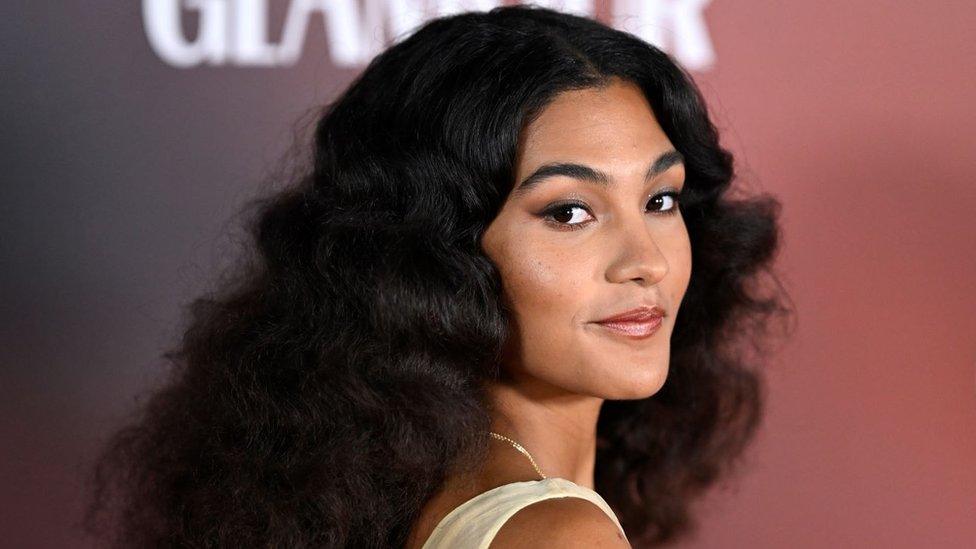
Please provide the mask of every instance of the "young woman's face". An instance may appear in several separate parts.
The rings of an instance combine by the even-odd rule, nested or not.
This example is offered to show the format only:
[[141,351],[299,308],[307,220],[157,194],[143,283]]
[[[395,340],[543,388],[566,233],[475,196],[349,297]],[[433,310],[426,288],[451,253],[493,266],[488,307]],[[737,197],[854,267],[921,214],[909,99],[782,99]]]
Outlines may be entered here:
[[[658,391],[667,377],[670,354],[670,339],[679,305],[687,288],[691,270],[690,240],[677,203],[668,192],[679,192],[684,184],[685,168],[638,87],[618,80],[608,87],[567,92],[558,96],[520,136],[515,185],[498,215],[483,234],[482,247],[500,271],[512,323],[512,338],[508,343],[503,368],[513,379],[548,385],[556,389],[608,399],[644,398]],[[659,327],[648,337],[629,337],[596,321],[642,306],[658,305],[666,313]],[[520,188],[523,181],[542,167],[554,164],[575,164],[579,167],[551,171]],[[596,171],[606,175],[606,184],[590,180]]]

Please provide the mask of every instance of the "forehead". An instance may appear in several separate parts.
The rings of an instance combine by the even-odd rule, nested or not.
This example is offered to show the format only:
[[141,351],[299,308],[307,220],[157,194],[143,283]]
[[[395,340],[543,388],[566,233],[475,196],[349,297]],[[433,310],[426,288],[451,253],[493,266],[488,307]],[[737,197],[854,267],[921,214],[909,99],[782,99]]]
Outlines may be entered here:
[[629,162],[635,158],[643,163],[656,154],[674,147],[656,120],[651,107],[639,87],[631,82],[615,79],[607,87],[568,91],[558,95],[524,130],[520,138],[517,171],[520,175],[547,161],[555,159],[583,159],[610,167],[615,159]]

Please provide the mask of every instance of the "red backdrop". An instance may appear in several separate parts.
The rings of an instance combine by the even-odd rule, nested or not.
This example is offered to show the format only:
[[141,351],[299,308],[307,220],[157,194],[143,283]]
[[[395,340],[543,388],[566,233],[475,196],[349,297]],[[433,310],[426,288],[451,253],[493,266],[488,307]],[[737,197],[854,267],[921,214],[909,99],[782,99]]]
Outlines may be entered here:
[[[695,71],[727,146],[736,152],[741,185],[778,194],[783,203],[785,245],[779,267],[800,314],[797,334],[770,365],[768,414],[744,475],[702,502],[700,534],[681,547],[976,547],[976,222],[976,66],[976,7],[970,2],[794,2],[713,0],[700,12],[715,56],[712,66]],[[200,291],[233,250],[234,213],[290,144],[292,126],[305,110],[333,98],[362,67],[335,65],[322,22],[310,26],[301,56],[290,66],[201,65],[181,69],[167,64],[150,45],[139,3],[9,2],[1,9],[4,179],[0,190],[2,278],[0,341],[3,458],[0,464],[2,542],[9,547],[85,547],[75,525],[82,500],[81,477],[97,445],[162,373],[160,354],[178,336],[179,307]],[[280,40],[289,2],[271,2],[268,41]],[[596,3],[599,18],[611,13],[609,1]]]

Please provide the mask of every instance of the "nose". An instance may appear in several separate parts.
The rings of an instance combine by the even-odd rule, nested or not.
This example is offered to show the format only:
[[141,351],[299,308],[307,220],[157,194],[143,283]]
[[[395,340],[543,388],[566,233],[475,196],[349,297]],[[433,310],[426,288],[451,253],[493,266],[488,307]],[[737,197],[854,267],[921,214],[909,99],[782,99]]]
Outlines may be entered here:
[[645,286],[651,286],[661,281],[668,274],[669,266],[666,258],[647,223],[646,217],[642,216],[633,221],[621,221],[617,230],[608,233],[614,244],[610,246],[612,258],[606,273],[608,281],[617,283],[636,281]]

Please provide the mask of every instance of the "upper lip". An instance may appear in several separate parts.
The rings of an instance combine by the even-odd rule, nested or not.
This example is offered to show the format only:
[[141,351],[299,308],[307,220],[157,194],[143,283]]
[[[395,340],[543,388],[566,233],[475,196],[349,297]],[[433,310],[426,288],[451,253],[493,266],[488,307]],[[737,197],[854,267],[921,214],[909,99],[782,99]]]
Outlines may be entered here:
[[642,305],[642,306],[622,312],[594,322],[600,323],[611,322],[634,322],[645,321],[655,317],[663,317],[666,313],[662,308],[656,305]]

